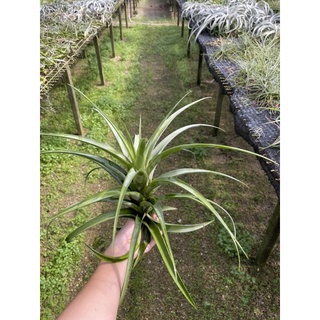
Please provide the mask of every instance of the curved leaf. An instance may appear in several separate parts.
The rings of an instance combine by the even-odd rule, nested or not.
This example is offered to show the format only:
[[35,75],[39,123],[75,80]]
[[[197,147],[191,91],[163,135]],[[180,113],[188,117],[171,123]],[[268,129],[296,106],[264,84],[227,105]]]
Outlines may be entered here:
[[183,132],[191,128],[202,126],[210,127],[219,129],[223,131],[223,130],[215,126],[206,124],[191,124],[193,125],[188,125],[183,127],[176,130],[170,134],[165,138],[156,146],[152,152],[151,156],[153,157],[155,155],[163,151],[164,148],[177,136]]
[[42,223],[43,224],[44,224],[63,215],[68,213],[79,209],[97,202],[104,201],[105,201],[106,198],[110,198],[119,195],[120,191],[118,187],[115,189],[105,190],[93,195],[89,197],[84,200],[74,204],[62,210],[56,214],[50,217],[46,222]]
[[[110,145],[109,144],[100,142],[93,139],[81,136],[69,134],[49,133],[40,133],[41,135],[46,136],[60,137],[68,139],[76,140],[96,147],[106,152],[115,158],[122,164],[127,168],[131,168],[131,164],[125,156],[120,152],[115,149]],[[41,153],[43,154],[47,153],[51,153],[54,151],[42,151]],[[57,153],[60,150],[56,150]]]
[[213,220],[210,221],[196,224],[176,224],[166,223],[166,228],[168,233],[183,233],[192,232],[201,229],[215,221]]
[[144,254],[144,252],[149,244],[151,240],[151,235],[149,231],[144,224],[143,226],[142,224],[141,232],[142,230],[142,237],[138,252],[137,251],[137,256],[135,259],[134,263],[133,268],[140,262]]
[[108,116],[104,114],[102,110],[99,107],[77,88],[73,87],[76,91],[77,91],[89,101],[94,108],[93,109],[99,113],[104,119],[107,123],[113,134],[123,154],[124,154],[126,158],[130,157],[133,162],[134,158],[134,148],[131,139],[126,137],[122,132]]
[[234,235],[230,230],[228,226],[220,215],[212,205],[209,200],[205,197],[197,190],[190,185],[183,181],[179,179],[171,178],[167,179],[163,179],[163,183],[167,183],[175,185],[185,190],[197,198],[202,205],[212,212],[219,221],[227,231],[229,234],[234,244],[237,251],[239,264],[240,266],[240,256],[239,251],[239,247],[243,253],[247,256],[246,252],[244,250]]
[[121,291],[120,297],[119,304],[121,304],[124,298],[128,285],[130,277],[133,267],[134,259],[134,255],[136,250],[140,243],[141,239],[141,226],[142,222],[140,218],[137,215],[135,218],[135,222],[133,231],[130,244],[130,249],[129,249],[127,265],[124,279]]
[[103,117],[112,131],[113,134],[118,143],[119,146],[122,152],[125,156],[126,158],[130,158],[132,162],[135,160],[135,153],[133,144],[131,139],[125,136],[121,130],[112,122],[110,118],[109,118],[97,107],[93,108]]
[[246,184],[239,180],[229,175],[219,172],[208,170],[203,169],[185,168],[181,168],[183,169],[178,169],[170,171],[161,175],[152,181],[147,187],[145,191],[145,194],[149,194],[153,192],[154,189],[158,188],[161,183],[164,183],[166,179],[174,178],[180,176],[180,175],[191,174],[202,173],[213,174],[231,179],[244,185],[247,186]]
[[[187,199],[195,201],[201,204],[202,204],[200,200],[193,195],[191,194],[173,193],[172,194],[168,194],[164,195],[164,198],[167,199]],[[226,209],[221,206],[217,203],[209,199],[207,199],[211,204],[217,207],[221,210],[227,215],[231,222],[233,227],[233,233],[236,238],[236,229],[234,221],[232,217]]]
[[[100,214],[92,219],[89,220],[73,231],[66,237],[66,241],[69,242],[74,238],[84,231],[87,230],[92,227],[104,222],[114,219],[116,211],[114,210],[113,210],[108,212]],[[134,210],[133,210],[129,208],[121,209],[121,210],[119,214],[119,217],[124,218],[133,218],[135,217]]]
[[234,243],[238,256],[239,266],[240,264],[240,256],[239,251],[239,247],[248,259],[248,257],[246,253],[234,235],[230,230],[228,226],[220,215],[211,204],[209,200],[207,199],[197,190],[183,181],[177,179],[177,180],[174,184],[179,186],[192,194],[199,199],[202,204],[212,212],[227,231],[229,234],[231,238]]
[[163,121],[160,124],[154,131],[147,143],[145,151],[146,153],[146,162],[147,162],[151,161],[150,156],[157,143],[164,132],[175,118],[184,111],[190,107],[204,100],[211,98],[212,97],[207,97],[200,99],[184,106],[176,111],[168,117]]
[[136,174],[136,172],[134,168],[131,168],[128,173],[121,187],[120,193],[119,194],[117,207],[114,219],[113,234],[112,238],[114,242],[117,227],[118,223],[118,219],[122,208],[124,198],[129,187],[132,181]]
[[75,151],[71,150],[52,150],[54,151],[49,151],[45,153],[63,153],[83,157],[96,163],[102,168],[106,171],[121,185],[126,175],[126,171],[115,163],[109,160],[102,157],[90,154]]
[[160,228],[162,233],[162,238],[163,238],[165,242],[167,247],[167,251],[170,256],[173,263],[174,271],[176,274],[174,259],[171,247],[169,240],[168,234],[166,229],[166,225],[162,209],[159,203],[155,203],[153,206],[155,212],[157,217],[158,217],[158,223],[160,224]]
[[180,276],[176,269],[175,262],[171,259],[171,255],[168,251],[168,249],[164,239],[163,240],[162,234],[156,223],[150,220],[150,222],[146,225],[150,232],[158,248],[164,263],[170,275],[179,289],[185,297],[190,304],[196,309],[196,305]]
[[180,151],[185,150],[196,148],[212,148],[223,149],[227,150],[240,152],[252,155],[259,157],[276,164],[278,165],[276,162],[262,155],[258,154],[254,152],[239,148],[223,145],[216,144],[200,143],[193,143],[189,144],[185,144],[176,146],[165,150],[156,156],[151,160],[150,166],[152,167],[159,163],[162,160],[172,154]]
[[85,242],[85,244],[94,255],[98,258],[104,261],[114,263],[120,262],[125,260],[128,259],[128,253],[121,256],[116,257],[110,256],[109,256],[102,254],[87,244]]

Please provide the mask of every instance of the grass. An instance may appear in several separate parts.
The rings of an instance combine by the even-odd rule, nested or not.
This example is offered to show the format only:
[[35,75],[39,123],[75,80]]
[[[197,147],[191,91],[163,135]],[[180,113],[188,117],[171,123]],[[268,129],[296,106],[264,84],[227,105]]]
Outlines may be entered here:
[[[161,25],[139,24],[139,11],[147,1],[139,1],[136,23],[124,31],[124,40],[119,40],[119,29],[115,28],[115,41],[116,57],[110,60],[111,48],[108,30],[101,35],[100,41],[104,72],[107,83],[104,87],[99,85],[100,80],[93,46],[88,46],[85,59],[80,60],[72,70],[74,85],[113,117],[135,127],[141,113],[146,136],[164,115],[188,90],[192,90],[187,102],[210,95],[214,99],[193,109],[184,117],[183,122],[193,121],[210,122],[213,118],[213,107],[218,86],[211,82],[212,76],[204,68],[202,86],[196,86],[197,50],[195,46],[191,46],[191,57],[187,59],[186,36],[181,39],[180,30],[172,20],[160,20],[174,25]],[[243,261],[241,272],[236,273],[234,268],[237,264],[237,260],[227,255],[218,243],[219,227],[215,226],[191,235],[172,237],[173,249],[181,275],[198,305],[198,310],[193,310],[176,290],[159,259],[159,253],[155,250],[151,251],[134,271],[127,296],[119,311],[119,319],[213,319],[279,319],[279,252],[276,246],[265,270],[257,270],[247,261]],[[226,171],[249,184],[250,188],[246,189],[234,184],[230,185],[224,180],[203,180],[200,176],[191,181],[223,205],[227,205],[236,221],[243,224],[243,234],[255,235],[256,241],[249,255],[254,255],[276,200],[274,192],[260,167],[251,158],[220,151],[210,152],[206,154],[185,154],[170,161],[200,167],[204,164],[212,169]],[[50,228],[49,237],[46,241],[46,228],[41,228],[41,319],[54,319],[83,285],[99,262],[84,249],[81,238],[70,246],[63,243],[63,238],[72,226],[80,224],[82,220],[104,209],[97,206],[90,211],[85,210],[69,224],[62,220]],[[74,157],[54,155],[41,157],[41,220],[83,197],[85,187],[93,192],[111,182],[97,171],[84,185],[85,175],[91,168],[86,162]],[[75,126],[65,88],[61,83],[50,92],[50,99],[41,104],[41,131],[75,133]],[[93,137],[108,139],[109,133],[84,100],[78,97],[81,116],[86,134]],[[227,131],[219,135],[218,142],[248,148],[233,131],[232,117],[225,107],[221,119],[221,127]],[[196,217],[206,220],[206,211],[197,211],[189,203],[183,210],[183,223]],[[190,131],[190,135],[181,137],[187,141],[204,140],[213,142],[210,132]],[[101,245],[99,237],[107,238],[106,227],[85,235],[86,241]],[[43,150],[69,147],[63,142],[47,138],[40,143]],[[194,259],[200,250],[203,256],[201,262]],[[149,293],[143,294],[144,288],[148,288]],[[175,223],[176,216],[169,216]]]

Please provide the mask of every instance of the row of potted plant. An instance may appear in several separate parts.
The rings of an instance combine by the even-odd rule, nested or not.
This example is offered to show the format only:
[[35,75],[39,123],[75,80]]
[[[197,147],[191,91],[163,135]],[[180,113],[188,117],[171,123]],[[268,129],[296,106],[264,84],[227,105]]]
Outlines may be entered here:
[[[230,72],[226,79],[236,87],[244,89],[247,97],[255,103],[258,107],[268,109],[270,113],[270,125],[280,126],[280,11],[275,12],[267,2],[251,0],[228,0],[221,3],[187,1],[182,4],[182,15],[189,20],[189,27],[191,31],[188,42],[194,37],[194,42],[205,31],[212,35],[212,43],[215,47],[214,53],[210,54],[210,60],[214,65],[216,61],[230,61],[237,66],[236,71]],[[270,146],[275,147],[280,147],[280,135]]]
[[192,31],[190,36],[194,35],[196,40],[199,35],[205,30],[214,35],[231,36],[236,36],[242,33],[249,33],[254,37],[258,37],[261,41],[265,41],[270,38],[280,36],[280,13],[275,13],[271,8],[268,3],[264,1],[246,0],[227,0],[224,4],[220,4],[209,2],[191,2],[187,1],[182,4],[182,17],[189,21],[189,27]]
[[69,1],[62,0],[54,2],[42,4],[40,8],[40,84],[44,85],[46,78],[53,70],[58,69],[65,64],[69,57],[76,53],[84,41],[97,33],[101,27],[105,26],[112,19],[112,15],[115,11],[120,1],[110,0],[77,0],[73,2]]

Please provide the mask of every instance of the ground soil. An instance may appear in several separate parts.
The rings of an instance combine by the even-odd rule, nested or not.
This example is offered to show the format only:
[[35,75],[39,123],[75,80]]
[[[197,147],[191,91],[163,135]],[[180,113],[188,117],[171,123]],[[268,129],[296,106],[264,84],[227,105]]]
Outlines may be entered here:
[[[279,310],[280,244],[278,239],[265,266],[260,269],[249,260],[243,259],[241,271],[237,271],[237,259],[227,255],[217,243],[220,228],[216,223],[212,228],[208,228],[186,235],[171,236],[172,246],[176,258],[178,270],[198,306],[197,310],[193,309],[180,293],[167,273],[158,251],[152,250],[134,271],[126,298],[119,310],[118,319],[146,320],[171,319],[245,319],[280,319]],[[218,150],[206,152],[204,156],[188,153],[171,158],[159,170],[167,171],[178,163],[186,166],[214,168],[235,176],[249,185],[249,189],[236,184],[229,185],[199,176],[188,179],[192,185],[205,193],[215,197],[218,202],[232,211],[236,222],[244,225],[246,231],[256,238],[248,255],[254,258],[260,245],[270,218],[277,201],[275,193],[258,161],[252,157]],[[145,135],[149,133],[168,110],[144,107],[149,105],[148,100],[165,100],[173,89],[170,78],[174,77],[174,70],[169,70],[160,62],[156,52],[151,56],[149,52],[142,60],[142,68],[152,68],[157,77],[153,79],[155,90],[146,94],[141,86],[141,102],[134,111],[137,117],[143,114]],[[145,0],[138,3],[136,16],[132,17],[130,23],[161,23],[162,19],[171,20],[173,26],[178,23],[169,3],[159,0]],[[221,121],[221,127],[227,130],[214,140],[210,131],[205,130],[180,138],[189,140],[193,139],[204,142],[208,141],[251,149],[243,139],[236,135],[233,129],[233,118],[227,107],[229,103],[226,99]],[[192,89],[195,97],[212,96],[215,100],[218,88],[209,73],[204,72],[201,87],[192,82],[186,85],[187,89]],[[207,211],[191,204],[187,207],[188,215],[178,212],[167,217],[170,221],[183,223],[194,222],[192,218],[202,221],[208,220]],[[203,112],[192,113],[190,121],[212,123],[214,108],[204,108]],[[75,295],[83,280],[89,276],[83,271],[78,276],[71,290]],[[95,258],[89,255],[84,258],[82,270],[86,270],[85,265],[96,264]],[[193,65],[196,66],[196,51],[194,51]]]

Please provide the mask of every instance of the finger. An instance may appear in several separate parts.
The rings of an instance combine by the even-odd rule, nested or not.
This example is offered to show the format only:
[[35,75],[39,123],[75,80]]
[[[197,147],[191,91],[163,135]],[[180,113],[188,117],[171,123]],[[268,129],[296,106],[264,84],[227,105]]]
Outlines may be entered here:
[[155,244],[155,242],[153,238],[151,238],[151,240],[147,246],[144,252],[145,253],[149,252],[154,246]]

